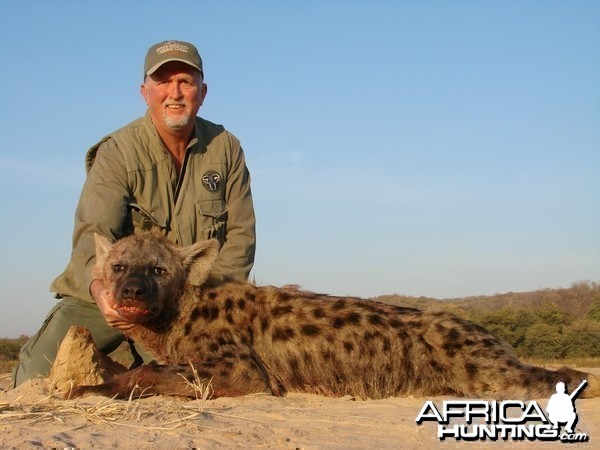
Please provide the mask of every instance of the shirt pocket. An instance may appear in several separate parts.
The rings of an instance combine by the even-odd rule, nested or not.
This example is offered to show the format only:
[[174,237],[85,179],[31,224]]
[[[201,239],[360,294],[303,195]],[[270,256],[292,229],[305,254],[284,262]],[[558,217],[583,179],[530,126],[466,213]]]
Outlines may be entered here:
[[198,234],[203,240],[216,239],[221,246],[226,242],[227,232],[227,207],[224,199],[207,200],[197,201],[196,203]]
[[167,234],[167,223],[166,219],[162,214],[154,212],[151,213],[136,203],[132,203],[128,205],[127,216],[124,229],[126,235],[134,234],[138,234],[155,230],[163,234]]

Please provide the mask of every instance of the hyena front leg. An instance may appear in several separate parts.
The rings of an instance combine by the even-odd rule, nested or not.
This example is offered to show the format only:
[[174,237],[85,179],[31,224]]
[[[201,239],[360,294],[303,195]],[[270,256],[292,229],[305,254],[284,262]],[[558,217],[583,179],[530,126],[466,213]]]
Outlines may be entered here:
[[268,393],[279,396],[285,395],[285,389],[281,383],[272,381],[261,362],[256,360],[250,355],[242,356],[238,358],[224,358],[184,365],[148,365],[139,367],[123,374],[106,383],[94,386],[80,386],[73,389],[66,397],[75,398],[87,395],[101,395],[109,397],[122,398],[159,395],[177,396],[195,398],[199,395],[199,388],[204,392],[208,392],[211,398],[241,396],[253,393]]

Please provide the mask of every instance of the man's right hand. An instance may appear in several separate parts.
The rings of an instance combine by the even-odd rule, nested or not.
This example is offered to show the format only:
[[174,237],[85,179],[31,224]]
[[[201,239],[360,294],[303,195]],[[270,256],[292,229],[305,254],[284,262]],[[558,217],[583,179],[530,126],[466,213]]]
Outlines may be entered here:
[[135,327],[135,324],[125,321],[118,313],[116,309],[116,305],[113,297],[111,291],[107,289],[101,280],[94,279],[90,287],[90,293],[93,299],[96,303],[109,326],[113,327],[125,332]]

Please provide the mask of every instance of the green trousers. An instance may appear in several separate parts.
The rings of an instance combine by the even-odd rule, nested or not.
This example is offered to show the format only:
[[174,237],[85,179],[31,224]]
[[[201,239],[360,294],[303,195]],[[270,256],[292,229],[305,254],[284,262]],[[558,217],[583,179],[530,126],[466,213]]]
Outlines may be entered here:
[[[29,379],[48,376],[61,343],[71,326],[76,325],[83,326],[89,329],[93,339],[99,350],[106,354],[111,353],[125,340],[125,335],[120,331],[108,325],[96,304],[72,297],[65,297],[52,308],[39,331],[21,348],[19,364],[13,372],[13,382],[14,388]],[[137,346],[137,349],[146,363],[152,359],[146,351]]]

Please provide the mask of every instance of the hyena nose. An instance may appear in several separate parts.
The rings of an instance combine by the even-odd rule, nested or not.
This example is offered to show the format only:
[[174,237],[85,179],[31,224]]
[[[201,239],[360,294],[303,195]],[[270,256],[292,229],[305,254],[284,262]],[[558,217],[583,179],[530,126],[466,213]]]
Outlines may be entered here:
[[136,280],[130,280],[125,283],[121,289],[121,294],[122,298],[129,299],[140,298],[142,297],[147,293],[145,288],[140,281]]

